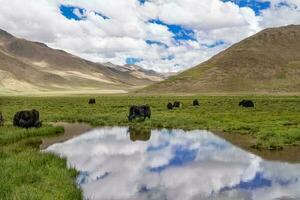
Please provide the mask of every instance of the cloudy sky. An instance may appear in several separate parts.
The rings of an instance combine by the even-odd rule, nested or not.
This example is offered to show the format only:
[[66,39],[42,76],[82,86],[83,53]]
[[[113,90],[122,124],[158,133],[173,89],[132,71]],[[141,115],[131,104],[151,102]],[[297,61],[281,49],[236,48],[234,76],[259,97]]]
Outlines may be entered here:
[[5,30],[19,37],[46,43],[51,47],[63,49],[80,57],[97,62],[111,62],[117,64],[136,64],[148,69],[153,69],[163,72],[183,70],[198,64],[202,62],[231,45],[267,27],[281,26],[291,24],[300,24],[300,0],[28,0],[24,1],[18,0],[0,0],[0,28]]

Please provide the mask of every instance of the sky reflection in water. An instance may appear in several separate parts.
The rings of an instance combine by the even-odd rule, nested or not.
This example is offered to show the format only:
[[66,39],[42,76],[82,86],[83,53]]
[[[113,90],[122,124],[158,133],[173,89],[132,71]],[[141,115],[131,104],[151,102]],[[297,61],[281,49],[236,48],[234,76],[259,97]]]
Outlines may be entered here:
[[85,198],[91,199],[112,200],[128,199],[132,200],[155,199],[182,200],[223,199],[260,200],[283,199],[300,199],[300,164],[292,164],[277,162],[269,162],[236,147],[211,133],[206,131],[156,130],[140,134],[133,132],[129,133],[127,128],[114,127],[116,128],[104,128],[96,129],[66,142],[50,146],[47,151],[53,152],[67,158],[69,166],[74,167],[81,172],[77,180],[83,190]]

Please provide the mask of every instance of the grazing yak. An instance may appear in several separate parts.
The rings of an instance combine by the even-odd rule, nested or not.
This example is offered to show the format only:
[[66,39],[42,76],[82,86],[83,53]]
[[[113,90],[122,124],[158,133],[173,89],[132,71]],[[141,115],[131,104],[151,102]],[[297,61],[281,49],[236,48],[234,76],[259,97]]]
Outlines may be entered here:
[[25,128],[27,129],[32,127],[39,128],[42,126],[42,122],[39,119],[39,113],[37,110],[33,109],[34,110],[22,111],[18,112],[14,115],[13,124],[13,125],[18,127]]
[[175,101],[173,105],[173,108],[181,108],[182,106],[181,102],[177,101]]
[[242,106],[248,108],[254,107],[254,104],[252,100],[242,100],[239,104],[239,106]]
[[173,108],[173,104],[169,102],[167,105],[167,109],[172,110]]
[[89,99],[89,102],[87,103],[92,104],[96,104],[96,99],[92,98],[94,99]]
[[0,112],[0,126],[3,126],[4,124],[4,118],[2,114],[2,112]]
[[144,121],[148,116],[149,120],[151,117],[151,110],[149,106],[147,105],[143,105],[141,106],[131,106],[129,112],[128,120],[131,122],[133,120],[137,118],[143,118]]
[[200,104],[198,100],[196,98],[193,102],[193,106],[200,106]]

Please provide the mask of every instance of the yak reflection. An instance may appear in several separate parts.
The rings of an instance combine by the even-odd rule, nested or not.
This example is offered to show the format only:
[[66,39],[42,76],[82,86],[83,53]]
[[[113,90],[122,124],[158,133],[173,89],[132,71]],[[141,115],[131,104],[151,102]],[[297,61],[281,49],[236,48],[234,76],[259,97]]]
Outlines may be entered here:
[[137,141],[146,141],[150,140],[151,136],[151,130],[149,129],[142,129],[138,127],[131,126],[128,128],[128,132],[130,135],[130,140],[134,142]]

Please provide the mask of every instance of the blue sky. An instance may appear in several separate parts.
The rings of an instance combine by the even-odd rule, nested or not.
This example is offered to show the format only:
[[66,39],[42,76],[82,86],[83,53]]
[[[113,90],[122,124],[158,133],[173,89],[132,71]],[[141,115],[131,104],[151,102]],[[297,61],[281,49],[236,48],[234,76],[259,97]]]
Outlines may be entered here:
[[252,9],[255,13],[256,15],[260,15],[260,12],[263,10],[270,8],[271,4],[271,2],[270,1],[254,0],[223,0],[223,2],[232,2],[238,5],[240,6],[238,7],[248,7]]
[[186,28],[179,24],[168,24],[159,19],[153,19],[149,20],[149,23],[152,23],[162,25],[167,27],[169,31],[173,34],[173,38],[175,41],[186,40],[191,40],[195,41],[195,34],[193,30],[191,29]]
[[[78,21],[86,19],[85,14],[87,11],[86,9],[79,7],[70,5],[66,5],[62,4],[59,8],[62,15],[68,19],[70,20],[74,20]],[[99,12],[93,11],[92,11],[94,14],[99,16],[104,19],[110,19],[110,18],[106,16]]]
[[143,60],[144,59],[140,58],[139,58],[130,57],[126,58],[126,64],[134,65],[137,64]]
[[45,43],[51,47],[61,49],[94,62],[111,62],[119,65],[128,64],[137,64],[145,68],[165,72],[184,70],[194,66],[206,60],[235,43],[240,41],[268,27],[275,27],[300,23],[300,1],[296,0],[176,0],[134,0],[130,1],[110,0],[97,0],[93,1],[85,0],[59,0],[53,1],[43,0],[39,1],[31,0],[26,0],[26,9],[16,0],[11,0],[4,7],[0,7],[0,28],[5,30],[19,37]]
[[85,9],[78,7],[66,5],[61,5],[60,8],[60,10],[62,14],[63,15],[68,19],[81,20],[84,18],[82,17],[81,17],[75,14],[75,10],[77,9],[82,16],[85,12]]

